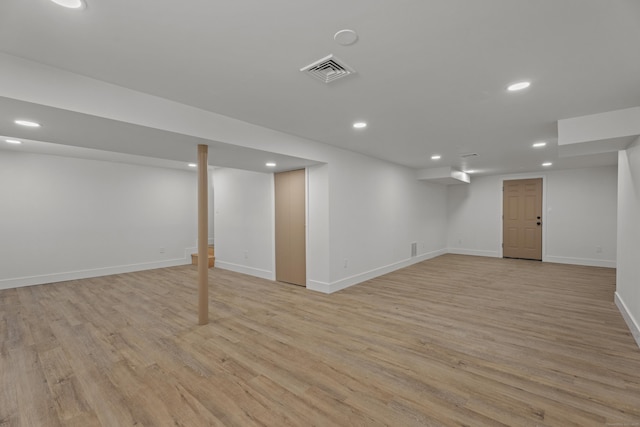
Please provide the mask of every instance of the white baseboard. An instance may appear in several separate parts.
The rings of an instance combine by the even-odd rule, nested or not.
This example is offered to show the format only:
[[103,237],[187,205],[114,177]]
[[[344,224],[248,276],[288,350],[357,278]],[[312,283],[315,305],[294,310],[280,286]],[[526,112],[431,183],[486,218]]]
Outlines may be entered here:
[[190,264],[191,262],[190,258],[180,258],[175,259],[117,266],[99,268],[41,275],[6,279],[0,279],[0,290],[59,282],[111,275],[161,268]]
[[[566,264],[577,265],[612,268],[616,268],[616,261],[581,258],[550,256],[544,256],[542,261],[546,262]],[[461,248],[448,248],[447,253],[453,254],[477,256],[492,257],[502,257],[501,253],[497,251],[476,250]]]
[[631,313],[626,305],[618,293],[616,292],[614,297],[615,303],[622,315],[629,328],[631,333],[637,344],[640,348],[640,322],[637,321]]
[[269,280],[275,280],[275,273],[272,271],[260,269],[255,268],[233,263],[222,261],[216,259],[215,263],[215,267],[218,268],[232,271],[257,277]]
[[496,251],[476,250],[460,248],[448,248],[446,253],[452,254],[465,255],[475,256],[492,257],[501,257],[500,253]]
[[306,287],[307,289],[323,293],[328,294],[332,293],[331,288],[331,283],[309,280],[308,279]]
[[447,251],[443,249],[419,255],[415,257],[391,264],[352,276],[330,283],[309,280],[307,283],[307,289],[329,294],[380,276],[411,265],[420,262],[445,254]]
[[604,260],[581,258],[563,257],[551,256],[545,256],[543,259],[544,262],[567,264],[588,266],[599,267],[616,268],[616,261],[608,260]]

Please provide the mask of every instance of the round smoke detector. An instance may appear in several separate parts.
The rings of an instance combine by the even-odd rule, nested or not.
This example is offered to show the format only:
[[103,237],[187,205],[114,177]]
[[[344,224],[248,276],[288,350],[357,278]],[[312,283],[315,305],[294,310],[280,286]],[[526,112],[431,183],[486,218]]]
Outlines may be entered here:
[[334,36],[334,40],[339,44],[343,46],[348,46],[353,44],[357,42],[358,36],[356,32],[352,30],[348,29],[344,29],[337,32]]

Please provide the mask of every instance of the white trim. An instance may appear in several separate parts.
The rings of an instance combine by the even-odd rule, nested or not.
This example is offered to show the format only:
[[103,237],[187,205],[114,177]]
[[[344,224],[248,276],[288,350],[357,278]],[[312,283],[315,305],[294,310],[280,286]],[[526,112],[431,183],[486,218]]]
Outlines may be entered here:
[[419,255],[415,257],[406,259],[402,261],[391,264],[339,280],[335,282],[330,283],[308,280],[307,289],[330,294],[349,287],[383,275],[402,268],[448,253],[446,249],[439,250]]
[[66,272],[24,277],[5,279],[0,280],[0,290],[59,282],[89,278],[147,270],[185,265],[191,264],[190,257],[169,260],[116,266]]
[[543,261],[545,262],[578,265],[598,267],[616,268],[616,260],[605,260],[582,258],[564,257],[550,256],[546,256]]
[[[566,264],[599,267],[616,268],[616,260],[605,260],[581,258],[547,256],[543,258],[543,262]],[[502,253],[497,251],[477,250],[461,248],[448,248],[446,253],[464,255],[490,257],[495,257],[502,258]]]
[[468,249],[462,248],[448,248],[446,252],[451,254],[466,255],[474,256],[493,257],[498,257],[498,258],[502,257],[501,253],[497,251],[477,250]]
[[615,292],[614,297],[615,303],[623,317],[630,331],[638,346],[640,347],[640,323],[635,319],[626,305],[618,293],[619,292]]
[[271,173],[270,197],[271,203],[271,219],[272,217],[271,226],[271,245],[272,243],[271,252],[271,267],[270,265],[272,271],[270,280],[275,280],[276,276],[276,256],[275,225],[276,221],[275,202],[275,173]]
[[323,293],[328,294],[332,293],[331,288],[331,284],[324,282],[309,280],[307,282],[306,289],[311,290]]
[[275,280],[275,273],[272,271],[250,267],[238,264],[222,261],[216,259],[215,263],[215,267],[222,269],[236,272],[269,280]]
[[[305,167],[305,187],[304,185],[305,191],[305,287],[309,287],[310,281],[308,277],[309,255],[309,189],[309,173],[308,168]],[[275,230],[274,232],[274,247],[275,245]],[[275,213],[274,215],[274,228],[275,226]],[[275,273],[275,271],[275,260],[273,269]],[[275,194],[274,196],[274,205],[275,203]],[[274,259],[275,257],[275,248],[274,250]]]
[[214,245],[215,237],[215,198],[214,175],[214,167],[209,165],[208,165],[207,169],[208,175],[208,209],[211,208],[207,215],[208,219],[208,228],[208,245]]

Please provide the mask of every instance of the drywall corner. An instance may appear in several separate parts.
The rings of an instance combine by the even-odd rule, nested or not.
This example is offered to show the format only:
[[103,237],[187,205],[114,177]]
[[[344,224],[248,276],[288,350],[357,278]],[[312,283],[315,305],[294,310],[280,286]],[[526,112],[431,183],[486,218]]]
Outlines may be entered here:
[[615,296],[615,303],[623,317],[629,328],[631,333],[637,344],[640,348],[640,324],[633,316],[625,303],[618,293],[616,291]]

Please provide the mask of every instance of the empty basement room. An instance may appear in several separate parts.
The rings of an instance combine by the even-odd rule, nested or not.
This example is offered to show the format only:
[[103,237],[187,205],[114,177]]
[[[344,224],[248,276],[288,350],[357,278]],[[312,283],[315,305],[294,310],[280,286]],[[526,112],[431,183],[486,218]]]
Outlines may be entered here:
[[0,426],[640,426],[640,55],[640,2],[629,0],[366,1],[197,3],[186,5],[172,1],[6,0],[0,4]]

